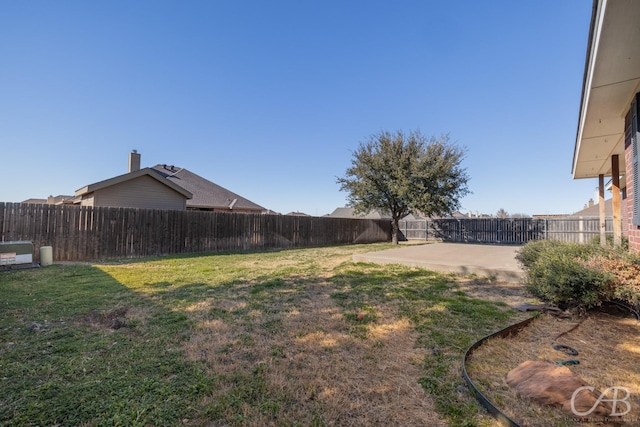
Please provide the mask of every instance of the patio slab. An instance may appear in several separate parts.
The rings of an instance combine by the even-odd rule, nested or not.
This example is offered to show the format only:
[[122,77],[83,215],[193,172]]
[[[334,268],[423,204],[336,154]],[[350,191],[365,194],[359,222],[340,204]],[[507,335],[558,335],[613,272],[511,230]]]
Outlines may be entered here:
[[511,282],[519,282],[524,277],[524,273],[515,258],[517,251],[523,246],[509,246],[455,243],[433,243],[421,245],[402,245],[398,248],[387,250],[354,255],[353,260],[357,262],[368,262],[380,264],[398,264],[442,272],[449,272],[464,275],[474,274],[483,277],[489,277],[497,280]]

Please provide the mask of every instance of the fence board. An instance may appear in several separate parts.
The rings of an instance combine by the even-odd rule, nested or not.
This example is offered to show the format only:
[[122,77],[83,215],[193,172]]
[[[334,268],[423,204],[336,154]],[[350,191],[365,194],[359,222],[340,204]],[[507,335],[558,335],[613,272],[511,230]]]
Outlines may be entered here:
[[[153,209],[113,208],[95,208],[65,205],[61,206],[11,203],[0,203],[0,241],[28,240],[33,242],[37,260],[40,246],[53,246],[54,259],[68,261],[149,256],[184,253],[304,247],[338,244],[364,243],[390,240],[390,224],[388,220],[375,220],[269,215],[197,211],[172,211]],[[528,241],[545,238],[570,242],[587,242],[600,234],[599,218],[534,219],[530,218],[514,218],[504,219],[491,218],[487,219],[453,219],[400,221],[400,231],[407,240],[439,240],[476,243],[522,244]],[[613,234],[612,218],[607,218],[606,223],[607,234]]]
[[0,203],[0,241],[28,240],[33,242],[37,260],[40,246],[53,246],[54,260],[71,261],[150,256],[185,253],[264,249],[277,249],[337,244],[363,243],[389,241],[391,231],[390,222],[383,220],[370,220],[249,214],[197,211],[174,211],[151,209],[117,208],[98,208],[64,205],[60,206],[12,203]]
[[[406,240],[440,240],[457,242],[505,244],[523,244],[532,240],[547,239],[567,242],[586,243],[600,234],[600,220],[596,217],[586,217],[584,218],[543,219],[529,218],[480,218],[458,219],[429,219],[405,221],[400,221],[400,230]],[[613,232],[613,223],[611,218],[606,218],[606,233],[611,236]]]

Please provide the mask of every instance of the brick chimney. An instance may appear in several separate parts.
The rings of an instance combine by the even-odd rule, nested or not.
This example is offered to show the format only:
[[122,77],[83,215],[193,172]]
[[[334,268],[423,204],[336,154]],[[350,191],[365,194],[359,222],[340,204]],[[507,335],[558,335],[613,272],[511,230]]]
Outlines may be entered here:
[[129,173],[134,172],[140,170],[141,156],[137,151],[138,150],[133,149],[131,153],[129,153],[128,162],[128,171]]

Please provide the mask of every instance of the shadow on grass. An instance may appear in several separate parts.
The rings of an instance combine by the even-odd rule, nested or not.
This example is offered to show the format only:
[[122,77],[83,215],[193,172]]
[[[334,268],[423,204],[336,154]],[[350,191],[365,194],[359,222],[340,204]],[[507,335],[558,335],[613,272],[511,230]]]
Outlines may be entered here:
[[122,258],[82,261],[82,263],[91,263],[103,265],[118,265],[137,264],[157,261],[178,260],[187,260],[208,257],[229,257],[241,255],[252,255],[257,254],[261,255],[270,254],[276,255],[283,252],[317,250],[328,249],[362,247],[362,252],[375,251],[389,249],[399,247],[388,242],[380,242],[376,243],[365,243],[326,245],[307,247],[274,248],[262,249],[241,250],[212,252],[194,252],[140,257],[136,258]]
[[[0,285],[0,425],[175,425],[195,415],[193,403],[202,398],[210,386],[201,364],[186,361],[179,349],[180,343],[189,337],[190,322],[186,315],[174,312],[132,291],[98,269],[90,266],[52,266],[47,268],[2,274]],[[119,320],[116,324],[104,321],[112,317]]]
[[[200,256],[181,256],[158,260],[101,266],[57,266],[2,275],[0,327],[1,339],[0,420],[6,424],[72,425],[81,424],[162,425],[218,423],[228,425],[259,424],[324,425],[345,422],[368,424],[384,423],[392,411],[396,425],[404,425],[408,415],[422,417],[434,412],[412,387],[417,377],[424,390],[433,396],[438,411],[451,425],[473,424],[478,408],[471,397],[461,392],[460,363],[465,347],[479,337],[507,324],[511,314],[498,305],[466,298],[445,275],[417,269],[346,262],[328,270],[313,265],[313,261],[295,264],[301,253],[292,251],[281,265],[263,266],[264,257],[247,257],[245,266],[237,267],[234,258],[200,260]],[[421,354],[420,372],[414,376],[406,376],[415,355]],[[405,387],[402,401],[381,392],[383,384],[395,392]],[[119,315],[126,326],[112,329],[105,320]],[[400,352],[396,366],[389,363]],[[40,324],[39,330],[30,329],[34,322]],[[381,373],[379,365],[392,366]],[[370,368],[367,375],[360,374],[365,366]],[[187,257],[195,262],[180,264]],[[305,252],[304,257],[311,258],[316,254]],[[401,378],[400,384],[386,383]]]

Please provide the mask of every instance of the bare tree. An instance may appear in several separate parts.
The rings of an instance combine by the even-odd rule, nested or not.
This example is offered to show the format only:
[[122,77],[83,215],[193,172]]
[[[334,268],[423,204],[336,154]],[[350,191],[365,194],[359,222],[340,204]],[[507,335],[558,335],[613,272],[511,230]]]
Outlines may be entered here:
[[496,214],[497,218],[508,218],[509,216],[508,212],[505,209],[501,208],[500,208]]

